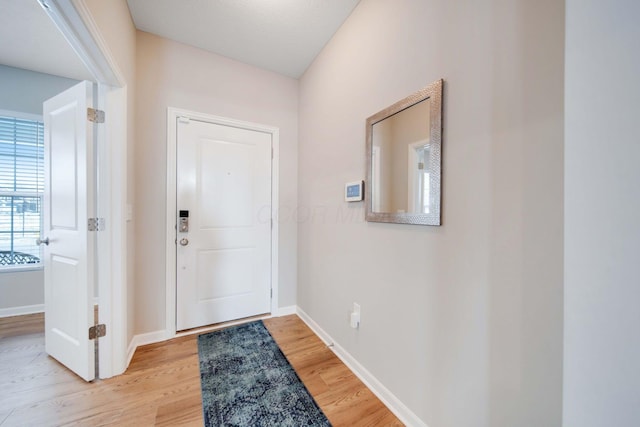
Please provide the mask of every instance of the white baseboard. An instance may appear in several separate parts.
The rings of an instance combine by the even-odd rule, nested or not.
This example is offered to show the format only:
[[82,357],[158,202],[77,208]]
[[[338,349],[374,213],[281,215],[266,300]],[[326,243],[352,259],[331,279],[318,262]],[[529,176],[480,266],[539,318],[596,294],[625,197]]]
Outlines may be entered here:
[[137,348],[137,347],[149,344],[160,342],[166,340],[166,332],[167,331],[163,330],[137,335],[136,334],[133,338],[128,347],[126,366],[128,368],[129,365]]
[[297,306],[293,305],[291,306],[283,307],[279,307],[276,314],[275,312],[272,317],[278,317],[295,314],[297,313]]
[[38,313],[44,313],[44,304],[38,304],[36,305],[23,306],[4,308],[0,309],[0,318],[31,314]]
[[298,307],[297,314],[324,343],[327,344],[340,360],[359,378],[406,426],[427,427],[425,423],[408,408],[365,368],[349,353],[332,339],[332,337],[321,328],[311,317]]
[[[274,317],[297,314],[324,343],[329,346],[336,355],[407,427],[429,427],[408,408],[376,378],[349,353],[342,347],[334,341],[332,337],[319,326],[310,316],[297,306],[280,307],[277,313]],[[134,336],[128,348],[128,354],[126,366],[128,367],[138,346],[145,345],[165,341],[169,338],[165,330],[160,330],[153,332],[147,333]],[[0,310],[0,317],[2,317],[2,310]]]

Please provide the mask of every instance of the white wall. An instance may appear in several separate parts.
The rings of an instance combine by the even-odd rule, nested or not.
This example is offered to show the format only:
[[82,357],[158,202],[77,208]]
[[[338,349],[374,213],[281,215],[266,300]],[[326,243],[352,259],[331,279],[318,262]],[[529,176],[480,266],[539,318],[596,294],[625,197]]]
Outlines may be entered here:
[[136,257],[137,261],[136,282],[136,300],[142,302],[137,306],[136,321],[136,334],[165,329],[165,249],[168,243],[165,238],[167,134],[166,130],[167,107],[173,107],[278,127],[280,132],[279,210],[282,214],[279,220],[279,307],[294,305],[296,301],[296,224],[291,214],[297,207],[297,114],[298,81],[143,32],[137,32],[137,82],[136,211]]
[[[7,66],[0,64],[0,110],[42,116],[42,106],[43,102],[77,83],[75,80]],[[44,282],[42,269],[14,272],[0,272],[0,309],[7,313],[13,314],[22,307],[38,306],[44,304]]]
[[0,66],[0,109],[32,114],[42,116],[42,106],[43,102],[77,83],[75,80],[37,72],[1,65]]
[[637,47],[640,36],[640,3],[634,0],[615,0],[607,2],[592,0],[567,0],[566,34],[565,215],[565,345],[564,368],[564,426],[598,427],[611,426],[628,427],[640,425],[640,342],[638,331],[640,324],[640,193],[640,141],[638,137],[638,120],[640,116],[640,52]]
[[[436,427],[558,426],[561,422],[562,403],[563,155],[563,74],[564,2],[552,0],[488,0],[453,2],[445,0],[363,0],[300,81],[299,210],[310,213],[299,220],[298,305],[429,426]],[[365,118],[439,78],[444,78],[443,197],[443,226],[436,227],[365,223],[363,205],[343,202],[343,183],[365,176]],[[347,313],[354,300],[362,305],[362,322],[358,332],[349,328]]]
[[[33,311],[33,306],[43,306],[44,302],[44,278],[42,269],[13,272],[0,272],[0,316],[9,315],[25,314]],[[40,309],[35,310],[40,312]]]

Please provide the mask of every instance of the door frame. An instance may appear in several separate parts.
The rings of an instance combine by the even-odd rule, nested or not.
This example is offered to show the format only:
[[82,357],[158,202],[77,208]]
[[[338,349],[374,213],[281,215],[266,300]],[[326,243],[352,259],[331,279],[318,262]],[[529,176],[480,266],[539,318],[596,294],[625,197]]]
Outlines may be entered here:
[[176,237],[177,184],[177,121],[179,117],[220,125],[267,133],[271,135],[272,145],[271,180],[271,219],[272,223],[271,234],[271,314],[276,316],[278,309],[278,227],[277,215],[279,196],[279,128],[260,124],[191,111],[172,107],[167,108],[167,157],[166,248],[166,320],[165,339],[170,339],[176,336],[176,311],[177,307],[176,288],[177,284],[176,271],[176,256],[177,252]]
[[98,108],[105,111],[107,119],[103,125],[96,127],[98,145],[96,151],[97,184],[95,196],[98,208],[97,215],[106,219],[106,231],[101,232],[97,245],[98,259],[97,287],[98,291],[99,321],[107,326],[107,335],[99,340],[99,378],[108,378],[123,373],[127,366],[127,322],[127,240],[126,229],[127,159],[126,154],[127,132],[127,92],[126,81],[101,34],[84,0],[71,1],[47,0],[45,11],[85,65],[98,86]]

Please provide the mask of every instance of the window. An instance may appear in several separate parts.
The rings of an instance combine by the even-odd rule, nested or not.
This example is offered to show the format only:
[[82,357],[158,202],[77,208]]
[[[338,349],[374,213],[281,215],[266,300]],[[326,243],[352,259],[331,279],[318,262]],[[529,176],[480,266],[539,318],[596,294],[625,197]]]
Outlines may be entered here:
[[40,237],[42,225],[41,211],[44,186],[44,127],[42,122],[0,115],[0,269],[14,268],[21,266],[41,266],[41,250],[35,240]]
[[430,144],[423,141],[408,145],[408,168],[409,208],[413,213],[430,214],[432,203],[429,159],[430,161]]

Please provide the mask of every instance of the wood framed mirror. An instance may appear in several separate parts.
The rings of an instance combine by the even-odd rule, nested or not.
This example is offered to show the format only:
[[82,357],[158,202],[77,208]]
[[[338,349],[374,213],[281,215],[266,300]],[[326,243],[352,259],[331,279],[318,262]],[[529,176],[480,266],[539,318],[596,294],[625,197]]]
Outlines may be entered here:
[[366,160],[367,176],[365,188],[366,194],[366,221],[441,226],[441,171],[442,149],[442,98],[443,80],[438,80],[368,118],[366,122]]

